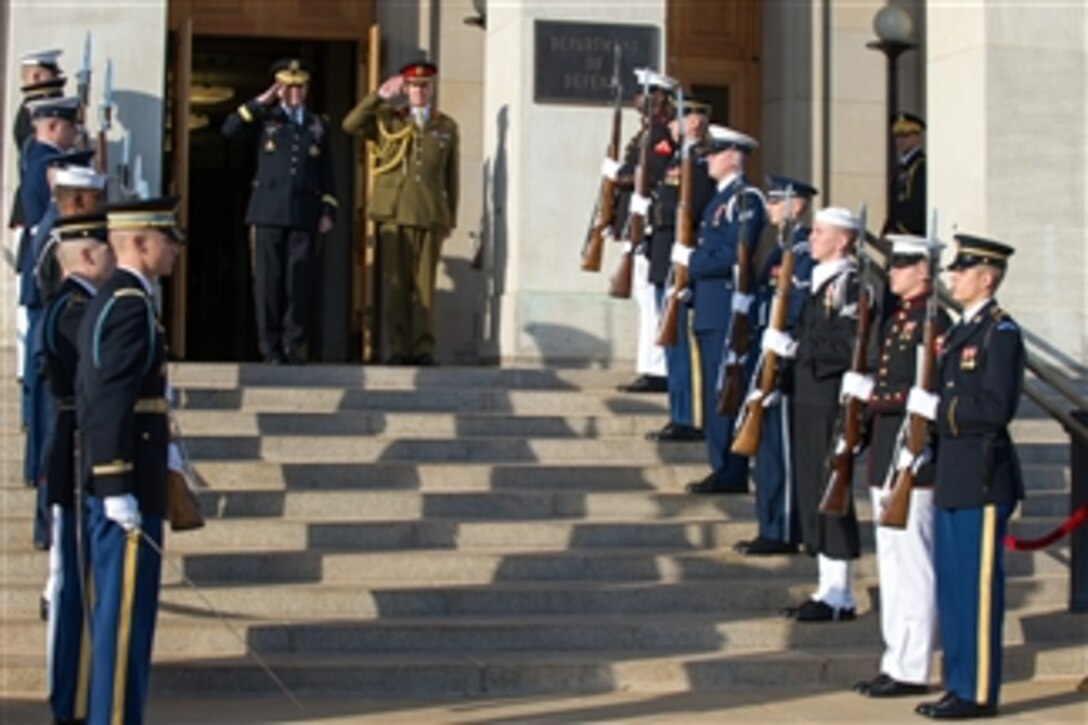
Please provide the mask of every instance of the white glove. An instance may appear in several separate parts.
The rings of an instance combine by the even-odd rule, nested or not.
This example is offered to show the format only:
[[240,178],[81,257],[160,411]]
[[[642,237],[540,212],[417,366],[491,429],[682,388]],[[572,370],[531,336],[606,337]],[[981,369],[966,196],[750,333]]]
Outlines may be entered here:
[[765,351],[770,351],[782,358],[792,358],[796,355],[797,347],[797,342],[787,333],[769,327],[764,333],[761,340],[761,349]]
[[686,267],[689,265],[689,261],[694,249],[680,244],[673,244],[670,256],[671,262],[676,265]]
[[873,377],[852,371],[847,371],[842,378],[840,390],[840,399],[844,400],[848,397],[852,397],[863,402],[867,402],[871,398],[875,383]]
[[179,472],[183,472],[183,462],[179,446],[176,442],[170,442],[168,445],[168,460],[167,462],[169,471]]
[[108,496],[103,499],[105,516],[119,525],[127,531],[140,527],[142,520],[137,501],[131,493],[122,495]]
[[744,315],[748,314],[751,305],[754,299],[752,295],[742,293],[738,291],[734,291],[732,296],[731,305],[732,312]]
[[676,294],[677,299],[682,302],[687,303],[692,299],[693,295],[692,291],[690,287],[685,287]]
[[932,450],[928,447],[923,449],[917,456],[913,455],[908,448],[903,447],[899,452],[896,464],[897,471],[909,468],[912,474],[916,475],[920,470],[932,460]]
[[602,160],[601,171],[601,175],[612,181],[616,181],[618,177],[622,165],[619,161],[606,157]]
[[637,215],[644,218],[648,216],[649,209],[651,204],[651,198],[634,193],[630,198],[629,209],[630,214]]
[[779,403],[782,397],[780,391],[776,390],[772,390],[768,395],[764,397],[762,404],[762,408],[769,408]]
[[940,399],[938,395],[929,392],[914,385],[910,390],[907,401],[907,411],[932,421],[936,420],[939,403]]
[[621,247],[622,254],[627,255],[631,254],[634,250],[634,246],[632,242],[628,240],[622,241],[622,249]]

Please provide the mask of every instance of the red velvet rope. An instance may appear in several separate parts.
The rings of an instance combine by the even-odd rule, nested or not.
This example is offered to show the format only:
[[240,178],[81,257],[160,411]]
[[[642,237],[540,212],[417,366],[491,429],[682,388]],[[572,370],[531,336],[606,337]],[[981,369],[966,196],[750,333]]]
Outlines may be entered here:
[[1034,539],[1018,539],[1010,535],[1005,536],[1005,548],[1011,550],[1026,551],[1037,550],[1047,546],[1068,534],[1088,519],[1088,504],[1082,506],[1065,520],[1059,527],[1042,537]]

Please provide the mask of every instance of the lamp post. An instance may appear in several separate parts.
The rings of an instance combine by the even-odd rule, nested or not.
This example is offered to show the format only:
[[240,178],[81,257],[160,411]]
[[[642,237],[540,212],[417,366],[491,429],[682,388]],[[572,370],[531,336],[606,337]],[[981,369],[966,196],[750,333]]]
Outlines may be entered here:
[[[867,42],[866,47],[883,53],[887,61],[887,128],[886,132],[887,144],[887,175],[886,194],[889,195],[898,161],[894,137],[890,127],[890,120],[898,108],[898,59],[904,52],[917,48],[918,44],[913,41],[913,21],[909,13],[898,5],[886,5],[875,14],[873,26],[879,40]],[[886,195],[885,209],[890,208],[891,199]]]

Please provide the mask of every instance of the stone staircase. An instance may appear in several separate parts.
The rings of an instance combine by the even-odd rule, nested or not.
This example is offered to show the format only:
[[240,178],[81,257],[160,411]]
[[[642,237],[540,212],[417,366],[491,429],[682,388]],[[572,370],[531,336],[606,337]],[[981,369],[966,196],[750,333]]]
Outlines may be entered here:
[[[202,531],[168,536],[152,687],[155,692],[187,695],[272,694],[276,687],[225,625],[262,656],[293,691],[374,696],[517,695],[564,692],[716,690],[733,685],[842,687],[874,673],[880,653],[874,557],[869,553],[859,562],[859,620],[835,625],[800,625],[778,618],[777,609],[810,593],[816,565],[805,556],[750,559],[732,553],[731,544],[755,533],[752,497],[692,497],[682,485],[705,474],[704,446],[649,444],[642,435],[665,421],[664,397],[614,393],[624,375],[609,371],[481,368],[281,367],[184,364],[173,369],[189,453],[210,485],[201,497],[210,522]],[[46,556],[29,548],[31,493],[16,480],[21,442],[13,394],[3,402],[4,479],[0,493],[0,643],[0,690],[36,697],[44,692],[44,627],[35,616]],[[1006,679],[1083,676],[1085,619],[1068,614],[1068,548],[1009,555]],[[1032,491],[1011,529],[1018,535],[1037,535],[1053,527],[1068,510],[1068,444],[1059,427],[1026,407],[1014,430]],[[227,624],[182,582],[181,571],[198,585]],[[872,551],[872,528],[865,527],[867,552]],[[868,507],[859,494],[858,504],[868,524]]]

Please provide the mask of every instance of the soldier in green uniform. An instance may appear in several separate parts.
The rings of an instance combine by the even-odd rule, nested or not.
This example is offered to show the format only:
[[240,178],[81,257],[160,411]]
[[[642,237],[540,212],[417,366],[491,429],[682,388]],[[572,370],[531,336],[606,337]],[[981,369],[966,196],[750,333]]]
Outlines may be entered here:
[[[405,65],[398,74],[387,79],[374,94],[367,95],[343,120],[343,129],[374,143],[373,188],[369,201],[369,218],[376,223],[383,257],[383,279],[388,283],[384,318],[391,352],[388,363],[397,364],[433,365],[435,340],[433,304],[437,267],[442,243],[455,227],[459,185],[459,132],[455,120],[437,110],[432,103],[437,66],[426,61]],[[396,103],[402,95],[407,97],[407,104]]]

